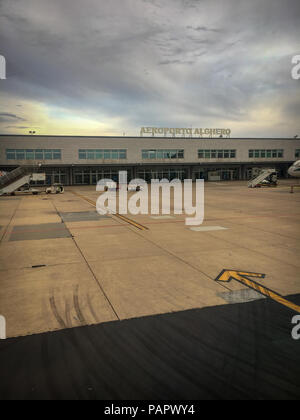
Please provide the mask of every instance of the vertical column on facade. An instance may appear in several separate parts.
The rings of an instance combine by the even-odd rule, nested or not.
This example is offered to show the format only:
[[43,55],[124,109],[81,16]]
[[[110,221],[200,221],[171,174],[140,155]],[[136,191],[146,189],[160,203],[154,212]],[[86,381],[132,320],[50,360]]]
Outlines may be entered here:
[[239,180],[242,180],[243,178],[243,169],[242,165],[240,165],[239,170]]
[[73,184],[73,169],[71,166],[69,169],[69,185],[72,186]]
[[191,166],[189,166],[185,168],[186,172],[186,177],[187,179],[191,179],[192,175],[192,171]]
[[244,164],[244,167],[242,164],[242,180],[246,180],[247,178],[247,168]]
[[195,181],[194,170],[193,166],[191,166],[190,169],[190,179],[194,182]]
[[135,165],[134,168],[133,166],[131,170],[132,172],[132,179],[136,179],[137,177],[137,168]]

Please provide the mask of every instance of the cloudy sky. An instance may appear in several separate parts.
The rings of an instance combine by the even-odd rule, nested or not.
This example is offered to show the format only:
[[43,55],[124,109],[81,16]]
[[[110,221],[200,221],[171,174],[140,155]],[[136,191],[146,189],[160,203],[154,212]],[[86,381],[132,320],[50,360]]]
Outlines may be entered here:
[[0,80],[0,133],[27,133],[32,129],[41,134],[116,135],[139,135],[140,126],[176,127],[231,128],[234,137],[243,136],[290,137],[300,133],[300,80],[292,80],[292,56],[300,54],[300,0],[40,0],[0,0],[0,52],[7,60],[7,80]]

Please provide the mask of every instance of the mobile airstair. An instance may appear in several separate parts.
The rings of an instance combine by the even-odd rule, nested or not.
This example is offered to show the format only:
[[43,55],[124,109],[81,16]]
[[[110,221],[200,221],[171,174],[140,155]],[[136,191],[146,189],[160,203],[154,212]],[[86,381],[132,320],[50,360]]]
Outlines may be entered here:
[[[7,194],[13,195],[15,192],[26,185],[30,185],[30,181],[43,181],[46,179],[46,175],[38,172],[40,168],[39,166],[22,166],[8,173],[0,178],[0,196]],[[39,190],[35,190],[30,188],[26,192],[37,194]]]
[[270,186],[277,185],[277,173],[275,169],[264,169],[260,174],[251,180],[250,180],[248,184],[248,188],[255,188],[259,187],[263,185],[268,185]]

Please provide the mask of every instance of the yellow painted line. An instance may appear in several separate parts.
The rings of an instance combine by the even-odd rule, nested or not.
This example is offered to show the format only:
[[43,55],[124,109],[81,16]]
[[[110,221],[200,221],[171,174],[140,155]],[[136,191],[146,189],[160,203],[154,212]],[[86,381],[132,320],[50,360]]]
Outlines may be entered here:
[[217,278],[216,281],[223,282],[230,282],[231,280],[235,280],[241,283],[263,295],[290,309],[294,310],[296,312],[300,313],[300,306],[293,303],[289,301],[282,296],[270,289],[260,284],[255,281],[250,279],[249,277],[265,278],[265,274],[257,273],[246,272],[242,272],[230,270],[223,270]]
[[132,225],[141,230],[149,230],[149,228],[134,221],[135,220],[130,219],[123,215],[117,213],[113,215],[113,216],[117,217],[122,220]]
[[[137,228],[140,230],[149,230],[149,228],[138,223],[133,220],[128,218],[123,215],[117,213],[110,216],[114,216]],[[92,205],[96,207],[96,203],[88,198],[74,191],[69,191],[73,194],[81,198],[86,201]]]

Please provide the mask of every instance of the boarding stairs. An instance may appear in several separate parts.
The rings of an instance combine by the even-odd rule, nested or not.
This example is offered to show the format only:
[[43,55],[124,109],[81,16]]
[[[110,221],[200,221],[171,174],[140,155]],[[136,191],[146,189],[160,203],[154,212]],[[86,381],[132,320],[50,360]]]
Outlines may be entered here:
[[249,181],[248,186],[250,188],[255,188],[260,185],[271,176],[277,174],[275,169],[264,169],[266,170],[262,170],[262,172],[257,176],[251,180]]
[[7,194],[12,194],[19,189],[25,185],[30,184],[31,181],[36,180],[40,180],[45,178],[45,174],[38,174],[40,167],[35,165],[33,166],[22,166],[8,173],[0,178],[0,196]]

